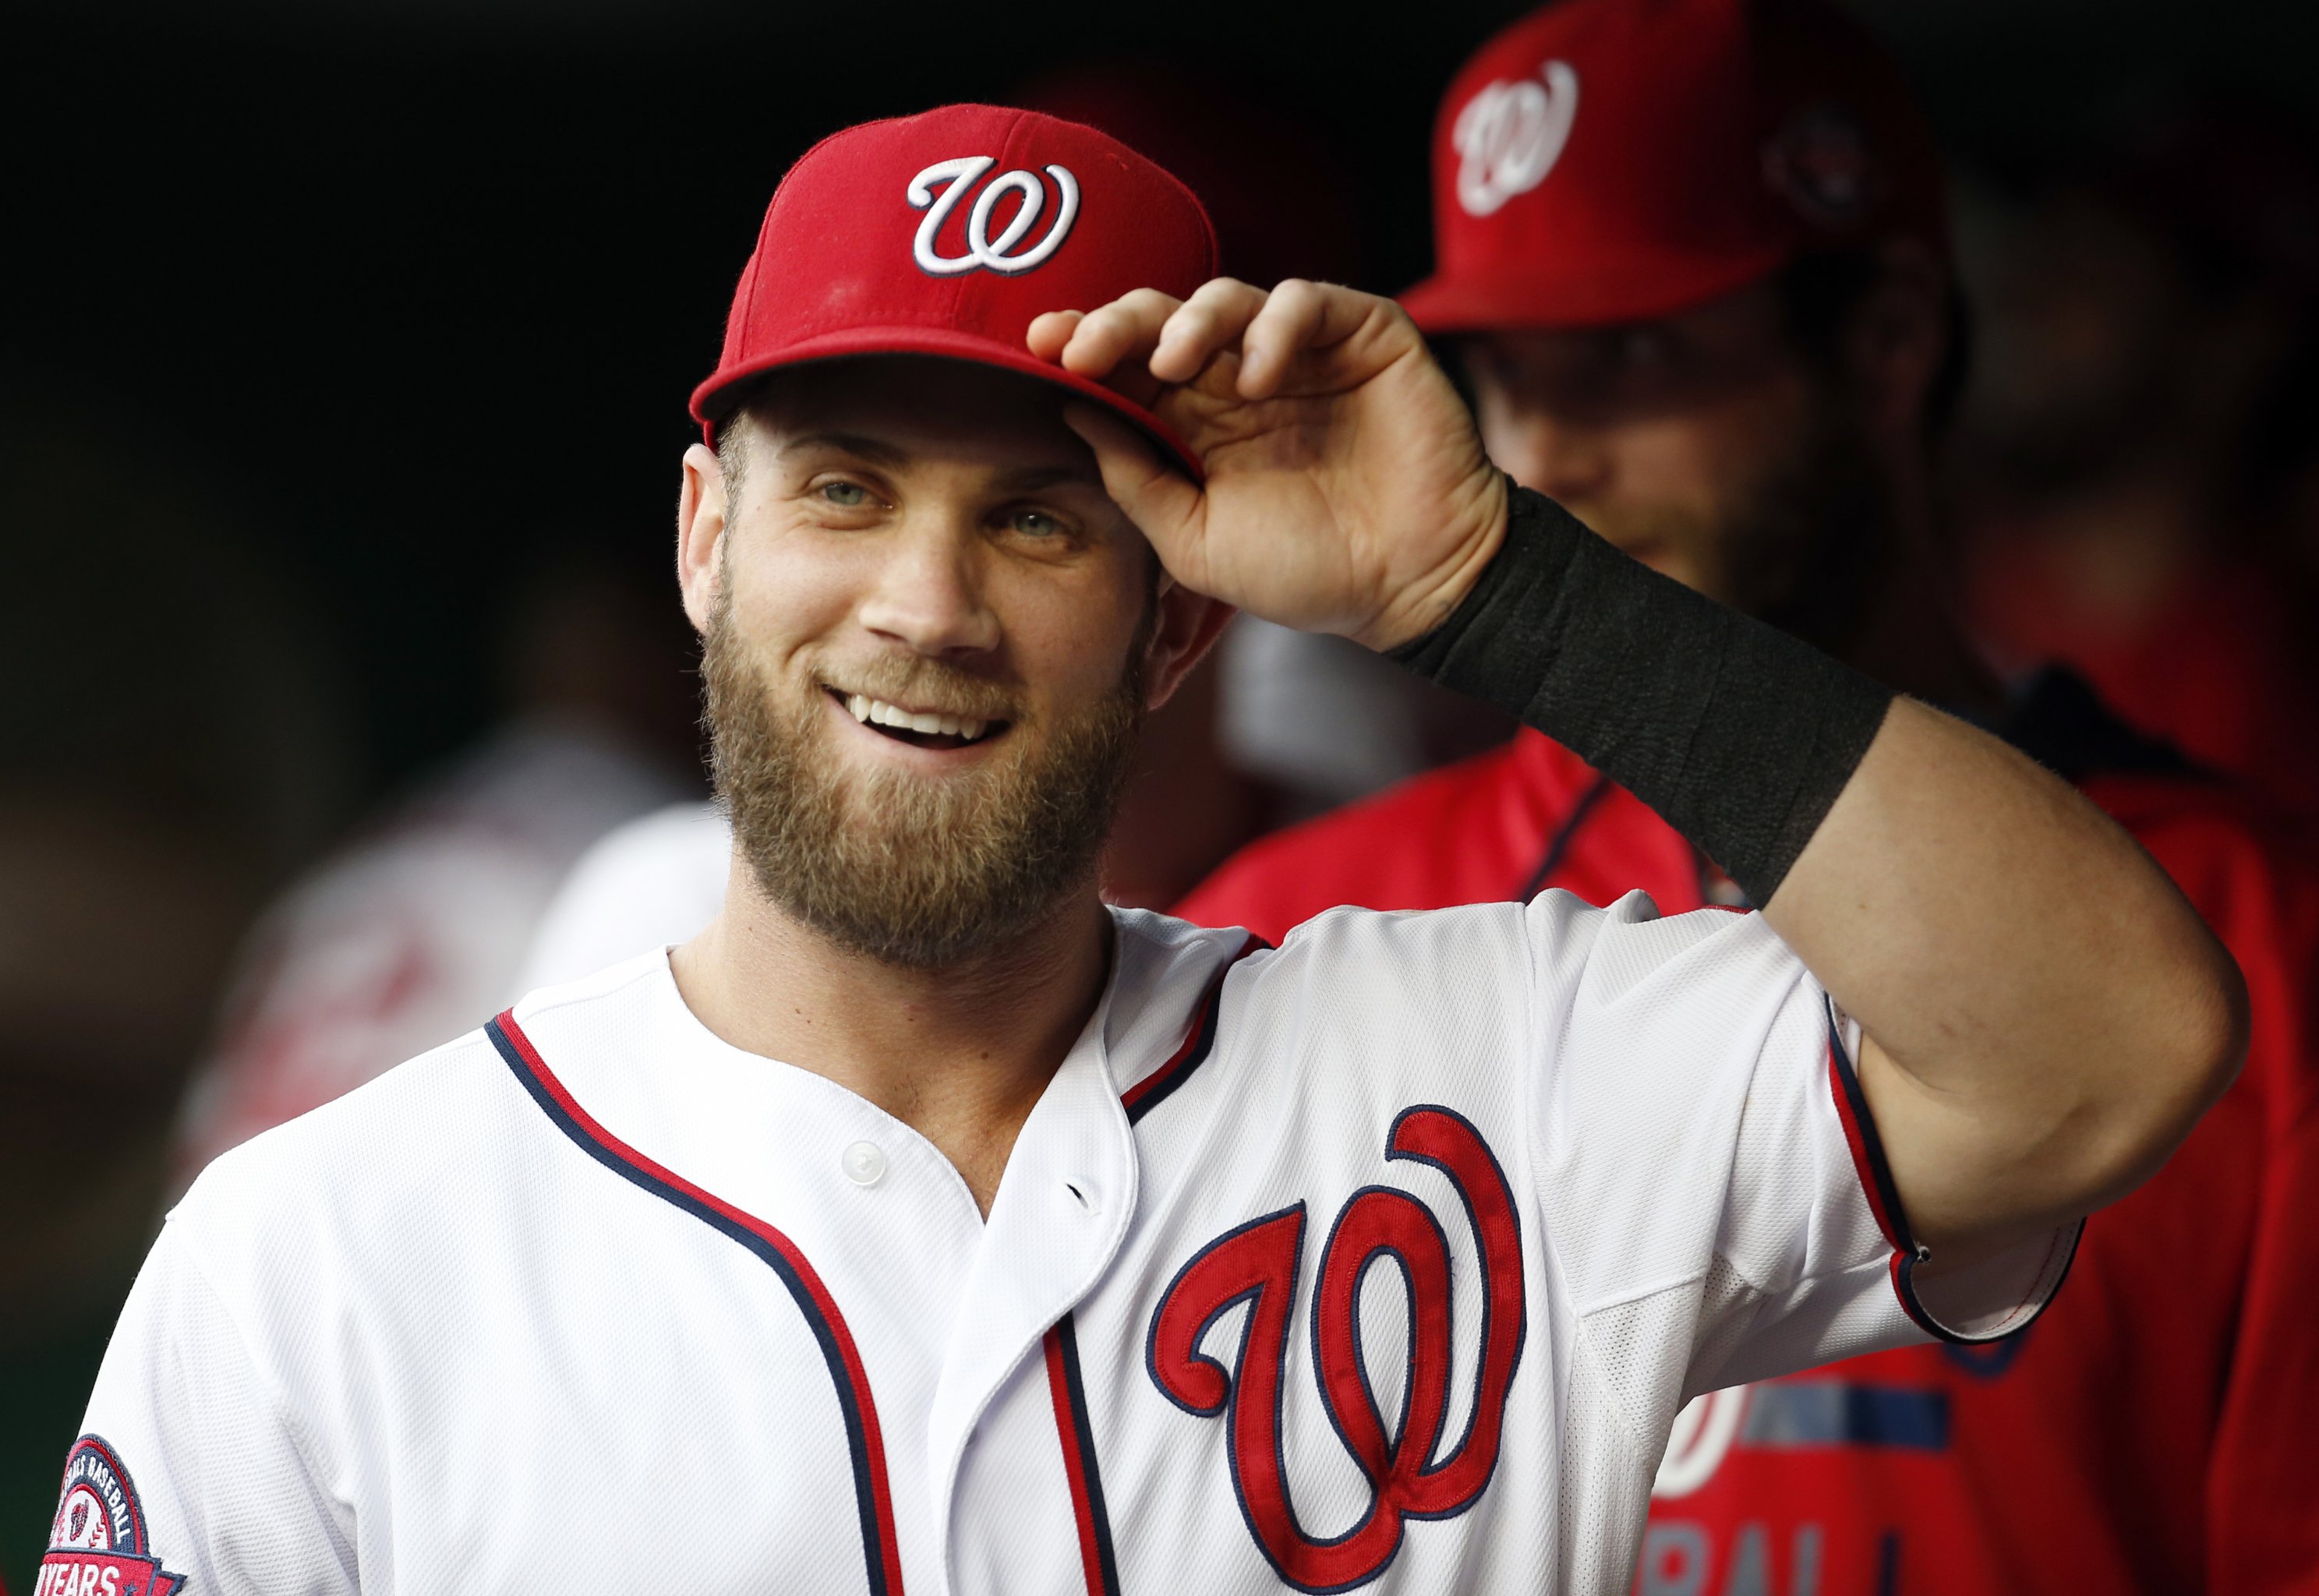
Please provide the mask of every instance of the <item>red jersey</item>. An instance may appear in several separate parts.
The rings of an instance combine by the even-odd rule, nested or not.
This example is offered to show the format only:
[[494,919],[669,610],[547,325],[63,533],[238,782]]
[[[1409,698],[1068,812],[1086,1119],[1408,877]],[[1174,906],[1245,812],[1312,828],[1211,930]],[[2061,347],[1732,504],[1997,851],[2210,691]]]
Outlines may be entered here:
[[[2239,959],[2254,1000],[2251,1057],[2240,1079],[2158,1176],[2089,1225],[2067,1291],[2026,1334],[1992,1347],[1917,1346],[1701,1399],[1680,1416],[1655,1495],[1636,1589],[1645,1596],[1854,1596],[2213,1591],[2221,1596],[2319,1592],[2319,1083],[2310,1013],[2319,964],[2319,883],[2228,790],[2118,726],[2074,678],[2050,672],[2022,703],[2008,737],[2077,783],[2165,866]],[[1699,907],[1726,882],[1656,814],[1557,744],[1527,730],[1508,746],[1250,845],[1175,911],[1204,925],[1243,925],[1273,941],[1325,907],[1430,908],[1565,888],[1600,906],[1638,886],[1669,913]]]
[[2319,813],[2319,651],[2312,645],[2312,618],[2285,582],[2249,563],[2220,564],[2178,582],[2157,610],[2125,627],[2094,614],[2032,547],[2008,545],[1981,557],[1969,590],[1974,623],[1995,654],[2009,666],[2056,660],[2083,676],[2118,714],[2175,744],[2204,765],[2230,774],[2306,819]]

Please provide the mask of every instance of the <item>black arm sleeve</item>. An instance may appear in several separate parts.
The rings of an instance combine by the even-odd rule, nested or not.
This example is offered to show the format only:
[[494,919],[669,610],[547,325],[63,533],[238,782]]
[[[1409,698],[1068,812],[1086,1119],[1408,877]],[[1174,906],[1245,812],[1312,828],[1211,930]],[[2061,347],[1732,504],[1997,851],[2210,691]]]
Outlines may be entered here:
[[1418,673],[1516,715],[1627,787],[1715,860],[1757,905],[1768,901],[1864,755],[1891,702],[1890,690],[1771,626],[1728,609],[1614,550],[1548,498],[1514,487],[1505,544],[1457,610],[1437,630],[1394,649],[1390,656]]

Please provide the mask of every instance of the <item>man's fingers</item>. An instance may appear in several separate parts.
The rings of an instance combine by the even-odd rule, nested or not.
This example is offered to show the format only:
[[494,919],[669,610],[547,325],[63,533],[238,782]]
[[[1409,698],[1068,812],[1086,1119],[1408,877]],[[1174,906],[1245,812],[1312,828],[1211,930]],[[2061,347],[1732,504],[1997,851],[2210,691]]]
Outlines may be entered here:
[[1264,291],[1232,278],[1217,278],[1201,286],[1165,323],[1150,362],[1151,374],[1166,383],[1191,382],[1215,354],[1234,345],[1268,300]]
[[1343,287],[1290,278],[1276,287],[1243,334],[1238,390],[1244,399],[1267,399],[1278,391],[1298,356],[1309,351],[1328,348],[1349,338],[1383,310],[1390,310],[1390,302]]
[[1026,344],[1034,356],[1044,361],[1054,362],[1059,358],[1086,313],[1075,309],[1045,312],[1033,319],[1026,333]]
[[1169,570],[1196,531],[1204,502],[1200,490],[1159,454],[1142,434],[1114,415],[1090,405],[1069,404],[1064,408],[1063,419],[1093,450],[1108,495],[1150,539]]
[[1147,288],[1135,291],[1081,317],[1057,356],[1067,370],[1097,380],[1108,379],[1126,363],[1140,366],[1158,341],[1162,328],[1181,302],[1158,290]]

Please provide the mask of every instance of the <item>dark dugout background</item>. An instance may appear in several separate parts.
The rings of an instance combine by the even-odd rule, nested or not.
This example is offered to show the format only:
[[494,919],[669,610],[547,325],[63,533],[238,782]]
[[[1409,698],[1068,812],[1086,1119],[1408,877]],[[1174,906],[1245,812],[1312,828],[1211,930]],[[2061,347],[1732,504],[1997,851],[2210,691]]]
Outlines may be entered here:
[[[566,537],[663,553],[689,386],[713,364],[724,308],[769,192],[795,155],[835,126],[959,98],[992,98],[1053,69],[1094,60],[1152,64],[1288,107],[1331,151],[1358,222],[1360,285],[1392,292],[1427,269],[1425,141],[1439,92],[1466,51],[1525,7],[1501,0],[1318,9],[1201,1],[1166,11],[1092,5],[737,5],[632,0],[321,0],[311,5],[214,2],[207,6],[17,7],[0,50],[0,389],[204,493],[318,629],[356,690],[361,786],[374,790],[475,727],[502,576],[540,538]],[[2319,14],[2287,0],[2170,7],[2152,0],[1864,0],[1858,7],[1903,54],[1960,158],[2002,167],[2013,145],[2119,113],[2188,81],[2298,95],[2319,41]],[[83,511],[103,514],[104,481],[76,490]],[[7,526],[8,538],[65,535],[62,528]]]
[[[1426,142],[1438,94],[1465,53],[1525,7],[1495,0],[1439,0],[1403,9],[1197,4],[1170,7],[672,3],[668,0],[221,0],[204,7],[20,5],[0,32],[0,426],[7,580],[50,624],[7,654],[9,719],[69,704],[99,764],[178,717],[164,684],[197,703],[299,688],[268,678],[268,657],[314,678],[303,723],[331,758],[265,826],[257,886],[275,883],[367,803],[477,730],[492,712],[492,663],[517,573],[546,546],[585,546],[643,572],[664,568],[687,391],[714,360],[726,300],[779,174],[815,138],[842,124],[961,98],[1002,98],[1024,81],[1084,62],[1130,62],[1284,106],[1327,152],[1357,223],[1358,282],[1392,292],[1427,269]],[[2294,0],[2177,6],[2149,0],[1863,0],[1860,9],[1902,53],[1963,167],[1990,174],[2193,86],[2294,104],[2319,52],[2319,14]],[[42,1303],[37,1280],[0,1307],[0,1579],[29,1589],[56,1476],[119,1298],[78,1292]],[[225,610],[229,630],[293,638],[296,645],[197,681],[166,633],[171,582]],[[112,531],[129,501],[167,503],[199,533],[123,544]],[[100,1081],[86,1098],[88,1132],[171,1106],[121,1101]],[[68,1208],[78,1200],[63,1149],[42,1191],[16,1196]],[[12,781],[53,775],[35,738]],[[95,704],[66,687],[107,671]],[[138,607],[115,601],[125,584],[158,584]]]

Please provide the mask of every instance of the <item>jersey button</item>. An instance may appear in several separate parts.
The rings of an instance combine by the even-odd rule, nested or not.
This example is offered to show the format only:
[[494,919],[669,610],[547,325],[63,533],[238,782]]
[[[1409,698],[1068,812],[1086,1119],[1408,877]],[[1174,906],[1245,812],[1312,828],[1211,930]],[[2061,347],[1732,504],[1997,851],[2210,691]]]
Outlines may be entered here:
[[842,1157],[842,1166],[846,1177],[854,1184],[864,1188],[875,1186],[886,1173],[886,1159],[881,1150],[872,1142],[862,1140],[846,1148]]

